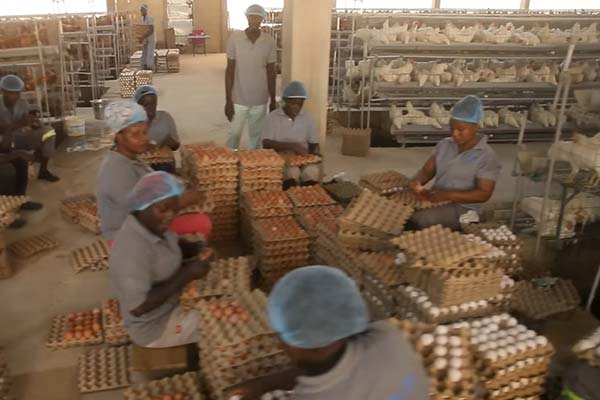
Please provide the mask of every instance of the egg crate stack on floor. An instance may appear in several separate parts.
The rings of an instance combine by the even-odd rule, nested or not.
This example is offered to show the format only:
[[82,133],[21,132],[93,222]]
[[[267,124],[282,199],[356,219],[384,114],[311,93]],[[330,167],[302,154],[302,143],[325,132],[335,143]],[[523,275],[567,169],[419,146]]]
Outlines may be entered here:
[[383,251],[392,247],[390,239],[402,233],[404,226],[414,210],[410,207],[400,205],[393,201],[365,189],[349,206],[339,220],[340,229],[338,236],[341,243],[346,246],[359,250]]
[[160,147],[146,152],[139,156],[138,159],[151,166],[163,164],[175,163],[175,154],[170,148],[166,147]]
[[76,249],[70,253],[70,262],[75,272],[78,273],[88,269],[92,271],[99,271],[108,269],[109,250],[106,241],[102,239],[98,239],[92,243],[81,248]]
[[554,351],[552,344],[544,337],[522,325],[514,318],[507,314],[501,314],[490,317],[453,324],[451,327],[468,327],[471,332],[471,343],[475,352],[476,366],[480,381],[486,391],[486,398],[506,400],[539,396],[543,393],[543,387]]
[[287,154],[283,153],[282,156],[287,166],[303,167],[308,165],[321,163],[322,160],[320,156],[311,154],[304,154],[300,155],[296,154]]
[[267,313],[267,298],[263,292],[256,290],[248,293],[241,293],[236,296],[220,299],[202,300],[198,303],[200,338],[199,344],[201,371],[212,399],[225,399],[225,392],[233,386],[264,376],[280,372],[289,366],[289,360],[281,350],[276,333],[271,329]]
[[193,308],[201,299],[212,298],[217,298],[234,295],[238,293],[247,292],[251,292],[251,279],[254,263],[254,259],[247,257],[240,257],[236,258],[231,258],[221,259],[211,262],[209,271],[206,276],[201,279],[190,282],[183,290],[180,298],[180,302],[184,307]]
[[100,309],[94,309],[94,310],[65,314],[54,317],[52,321],[48,338],[46,343],[48,347],[54,350],[72,347],[99,344],[103,342],[102,323],[102,318]]
[[406,190],[402,190],[393,194],[389,198],[392,200],[396,201],[401,204],[412,207],[416,210],[420,210],[429,209],[449,204],[451,203],[448,201],[442,202],[438,202],[434,203],[425,199],[420,198],[410,191]]
[[278,280],[287,273],[299,267],[307,266],[310,255],[310,237],[292,216],[260,219],[255,221],[253,237],[254,239],[254,252],[259,261],[259,269],[264,283],[267,287],[271,287]]
[[168,49],[167,58],[166,56],[167,64],[167,69],[169,73],[175,73],[180,72],[180,53],[179,49]]
[[109,347],[90,350],[79,357],[79,389],[81,393],[87,393],[110,390],[130,386],[131,382],[129,372],[130,355],[131,351],[129,346],[121,346],[117,347]]
[[14,400],[15,398],[13,391],[13,385],[11,375],[3,352],[0,348],[0,400]]
[[435,327],[413,323],[409,321],[391,320],[401,330],[421,356],[429,379],[430,399],[436,400],[451,399],[477,399],[477,377],[474,357],[470,343],[471,339],[470,329],[458,327],[439,326]]
[[311,240],[310,252],[313,259],[316,253],[317,237],[318,235],[316,229],[317,225],[325,221],[336,221],[343,212],[343,208],[338,205],[326,205],[322,206],[306,207],[294,208],[294,214],[297,220],[310,236]]
[[463,226],[463,231],[468,234],[476,235],[488,243],[505,252],[511,261],[506,272],[512,274],[519,272],[522,268],[522,263],[523,243],[506,225],[502,225],[491,223],[480,223],[476,224],[468,224]]
[[352,182],[346,181],[340,182],[334,182],[323,184],[323,187],[330,195],[334,199],[345,207],[350,204],[353,199],[359,196],[363,189],[359,186]]
[[359,185],[364,188],[369,190],[374,193],[381,195],[389,195],[405,189],[409,182],[408,178],[399,172],[392,170],[387,170],[389,171],[378,172],[362,176],[359,181]]
[[141,86],[148,85],[152,85],[153,81],[153,72],[149,70],[138,70],[140,71],[136,71],[135,77],[136,89]]
[[122,98],[131,98],[136,90],[136,71],[129,69],[125,69],[121,71],[119,77],[119,81],[120,93]]
[[104,338],[105,343],[112,345],[121,345],[129,343],[130,340],[129,335],[124,326],[124,323],[121,314],[119,301],[116,299],[107,299],[102,304],[102,314]]
[[96,234],[100,234],[100,226],[99,215],[95,196],[90,194],[83,194],[62,200],[61,205],[61,212],[64,218],[75,224],[79,225],[90,232]]
[[361,293],[369,308],[370,314],[372,320],[382,320],[390,317],[396,313],[395,301],[394,296],[387,286],[374,276],[365,272],[362,276],[361,282],[357,282],[360,286]]
[[26,259],[44,251],[56,248],[58,244],[49,234],[45,234],[24,239],[13,243],[8,246],[8,249],[11,254],[21,259]]
[[0,230],[4,230],[10,226],[17,218],[19,213],[20,206],[21,206],[31,200],[26,196],[0,196]]
[[336,203],[320,185],[313,185],[311,186],[298,186],[290,188],[286,192],[294,205],[295,208],[309,207],[329,205],[335,205]]
[[123,391],[124,400],[203,400],[202,389],[200,385],[200,378],[198,373],[194,372],[187,372],[187,373],[175,375],[170,377],[135,385]]
[[260,149],[258,150],[242,150],[239,152],[240,166],[240,190],[242,193],[252,191],[262,190],[273,191],[281,190],[283,183],[283,172],[285,161],[278,153],[271,149]]
[[[535,320],[544,319],[553,315],[573,310],[579,306],[581,300],[576,289],[571,281],[558,278],[545,278],[545,279],[529,281],[522,281],[517,283],[512,304],[513,311],[526,317]],[[551,282],[547,286],[545,281]],[[539,285],[537,282],[543,282]]]
[[215,206],[210,215],[213,224],[212,241],[220,241],[235,240],[238,235],[238,154],[231,149],[204,145],[192,144],[183,147],[182,154],[184,169],[194,189],[203,191],[209,200],[213,202]]
[[136,51],[131,55],[130,60],[130,65],[134,70],[138,70],[141,69],[142,65],[142,51]]
[[359,258],[366,272],[374,276],[388,288],[395,288],[406,282],[406,278],[404,277],[403,268],[397,265],[396,260],[396,253],[392,251],[388,251],[384,252],[362,252],[359,254]]
[[169,72],[168,68],[167,57],[168,53],[168,49],[160,49],[156,50],[156,59],[155,57],[156,71],[158,73],[165,73]]
[[588,362],[592,366],[596,367],[600,367],[600,328],[596,328],[594,331],[584,337],[575,344],[572,349],[573,353],[579,358]]
[[292,216],[293,212],[293,204],[286,194],[280,189],[272,191],[253,191],[242,193],[241,197],[240,212],[242,238],[248,247],[251,248],[254,246],[253,233],[253,226],[257,220],[266,218]]

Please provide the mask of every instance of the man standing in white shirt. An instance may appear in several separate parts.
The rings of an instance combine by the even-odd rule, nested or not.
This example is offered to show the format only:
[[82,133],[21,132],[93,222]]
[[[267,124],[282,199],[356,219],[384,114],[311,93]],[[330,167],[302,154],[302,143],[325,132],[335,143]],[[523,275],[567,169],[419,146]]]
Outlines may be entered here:
[[140,40],[143,45],[142,56],[142,69],[147,70],[154,70],[154,54],[156,42],[153,19],[148,13],[148,5],[143,3],[140,7],[140,11],[142,16],[142,24],[148,27],[145,33]]
[[234,149],[239,149],[241,137],[244,126],[248,121],[249,143],[249,149],[258,149],[261,145],[261,133],[267,110],[267,104],[270,100],[270,111],[276,110],[277,106],[275,95],[276,81],[276,63],[277,59],[276,44],[273,38],[261,32],[261,25],[267,16],[266,11],[259,5],[252,5],[246,10],[249,26],[245,31],[234,32],[230,37],[227,48],[227,65],[225,77],[226,87],[226,97],[225,114],[231,124],[227,141],[227,146]]

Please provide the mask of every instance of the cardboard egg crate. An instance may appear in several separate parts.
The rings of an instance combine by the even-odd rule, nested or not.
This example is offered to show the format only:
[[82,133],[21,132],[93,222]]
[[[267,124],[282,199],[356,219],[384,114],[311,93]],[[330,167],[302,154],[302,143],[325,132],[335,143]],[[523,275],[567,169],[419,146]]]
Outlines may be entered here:
[[317,155],[309,154],[304,154],[300,155],[296,154],[280,154],[285,161],[287,165],[301,167],[312,164],[317,164],[321,162],[321,157]]
[[387,170],[389,171],[378,172],[362,176],[359,181],[360,186],[373,192],[382,195],[391,194],[404,189],[409,184],[409,178],[398,172],[393,170]]
[[301,226],[308,232],[314,232],[318,224],[325,220],[336,220],[343,214],[343,208],[337,204],[335,205],[329,205],[297,208],[294,210],[294,214]]
[[119,77],[119,81],[120,93],[122,98],[131,98],[136,90],[136,84],[135,79],[136,71],[128,69],[121,70]]
[[130,346],[120,346],[118,347],[109,347],[91,350],[80,356],[79,361],[79,389],[81,393],[88,393],[115,389],[130,386],[131,383],[129,375]]
[[194,214],[204,214],[212,212],[215,208],[215,204],[212,199],[207,197],[207,198],[202,205],[192,205],[179,210],[178,216]]
[[507,226],[493,223],[481,223],[477,224],[468,224],[463,226],[463,231],[468,234],[472,234],[477,236],[496,247],[510,254],[518,254],[522,252],[523,242],[513,233],[510,230]]
[[346,229],[340,229],[338,233],[338,240],[342,245],[352,249],[363,251],[373,251],[375,252],[391,250],[393,246],[389,241],[382,238],[364,233]]
[[361,252],[359,258],[363,265],[366,272],[374,276],[389,288],[396,287],[406,282],[401,267],[395,264],[396,252]]
[[48,347],[54,350],[72,347],[99,344],[103,342],[102,325],[102,317],[99,309],[75,313],[70,313],[54,317],[51,323],[49,335],[46,344]]
[[152,85],[153,79],[153,72],[149,70],[138,70],[140,71],[136,71],[135,75],[136,83],[136,88],[145,85]]
[[105,343],[112,345],[121,345],[129,343],[130,340],[129,335],[125,328],[121,315],[119,303],[118,299],[109,299],[102,302],[102,317],[104,337]]
[[30,198],[27,196],[10,196],[0,195],[0,214],[4,214],[4,213],[17,211],[22,205],[30,201]]
[[200,384],[200,376],[195,372],[187,372],[187,373],[176,375],[163,379],[135,385],[123,391],[124,400],[163,400],[167,398],[173,400],[203,400],[202,391]]
[[7,213],[0,214],[0,231],[4,230],[10,226],[13,222],[15,222],[19,215],[15,212],[5,212]]
[[100,226],[99,215],[95,196],[90,194],[85,194],[63,199],[61,207],[61,212],[64,217],[71,222],[81,226],[88,231],[96,234],[100,234]]
[[514,311],[528,318],[537,320],[546,318],[552,315],[573,310],[578,307],[581,301],[578,292],[571,281],[558,278],[554,278],[555,282],[550,287],[541,287],[537,286],[531,281],[521,281],[516,285],[512,307]]
[[46,234],[44,235],[40,235],[24,239],[13,243],[8,246],[8,249],[10,253],[19,258],[24,259],[31,257],[41,252],[58,247],[58,243],[50,237],[51,236]]
[[393,244],[406,251],[439,266],[450,266],[461,261],[478,256],[484,255],[492,249],[491,245],[478,241],[439,225],[436,225],[420,231],[412,232],[408,232],[392,240]]
[[367,273],[362,275],[362,280],[360,283],[360,288],[362,295],[366,302],[369,308],[372,320],[382,320],[390,317],[395,314],[396,308],[394,302],[394,297],[392,292],[380,281],[375,277]]
[[264,180],[252,182],[248,183],[242,179],[240,181],[240,192],[245,193],[243,192],[260,191],[276,191],[282,189],[282,181],[276,180]]
[[195,166],[211,166],[224,164],[237,165],[239,158],[237,153],[231,149],[223,147],[217,147],[204,144],[188,144],[183,146],[182,151],[184,157],[192,161]]
[[142,161],[149,165],[171,163],[175,163],[175,157],[174,153],[170,148],[166,147],[158,148],[144,153],[137,157]]
[[406,190],[402,190],[393,194],[389,197],[391,201],[392,200],[396,201],[401,204],[412,207],[416,210],[420,210],[433,208],[449,204],[451,203],[449,201],[432,203],[433,202],[420,198],[410,191]]
[[239,152],[240,164],[240,191],[243,193],[248,191],[265,190],[281,190],[283,179],[283,169],[285,162],[273,149],[262,149],[260,150],[244,150]]
[[216,298],[233,295],[238,293],[251,291],[251,277],[253,268],[254,260],[248,257],[233,258],[221,259],[211,262],[209,271],[204,278],[190,282],[184,289],[180,298],[180,303],[186,307],[194,307],[202,298]]
[[365,270],[363,264],[358,256],[358,252],[342,245],[339,240],[338,233],[339,227],[336,221],[332,220],[325,220],[318,224],[315,231],[317,236],[315,240],[315,254],[314,256],[315,262],[340,268],[344,270],[357,282],[362,282],[362,278]]
[[596,367],[600,367],[600,328],[597,328],[589,334],[584,337],[575,344],[572,349],[573,353],[579,358],[588,362],[592,366]]
[[0,400],[16,400],[13,392],[13,385],[12,378],[3,352],[0,348]]
[[334,182],[323,184],[323,188],[328,192],[331,197],[341,204],[345,206],[349,204],[353,199],[360,195],[363,189],[359,186],[352,182],[344,181],[340,182]]
[[290,188],[286,192],[288,196],[289,196],[295,207],[307,207],[336,204],[335,202],[320,185],[314,185],[312,186],[298,186]]
[[277,191],[254,191],[243,193],[241,201],[241,206],[246,212],[250,218],[254,219],[258,218],[279,217],[292,215],[293,204],[284,191],[279,190]]
[[76,273],[78,273],[86,269],[90,269],[94,271],[107,269],[108,264],[109,251],[105,240],[100,239],[90,244],[75,250],[70,253],[70,262]]
[[257,150],[243,150],[239,151],[239,157],[241,168],[244,169],[250,167],[266,167],[279,168],[283,169],[285,161],[274,149],[259,149]]

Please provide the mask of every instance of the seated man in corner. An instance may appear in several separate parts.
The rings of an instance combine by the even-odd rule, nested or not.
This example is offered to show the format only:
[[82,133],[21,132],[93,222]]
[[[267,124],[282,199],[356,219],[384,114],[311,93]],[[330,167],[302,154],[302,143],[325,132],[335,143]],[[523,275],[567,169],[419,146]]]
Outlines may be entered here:
[[[501,166],[494,151],[487,143],[487,137],[478,133],[479,125],[483,113],[481,101],[477,96],[469,95],[460,100],[452,110],[450,123],[452,136],[441,140],[436,146],[432,155],[411,181],[410,190],[420,198],[435,203],[448,202],[448,204],[415,212],[411,219],[411,226],[416,229],[423,229],[437,224],[456,230],[461,229],[460,217],[471,210],[480,212],[480,204],[489,200],[494,191],[496,182],[501,170]],[[432,188],[427,190],[424,186],[435,177]]]
[[[311,117],[302,111],[303,106],[308,94],[305,86],[301,82],[293,81],[284,89],[282,106],[268,114],[262,135],[262,144],[265,149],[273,149],[279,153],[306,154],[319,154],[319,137],[316,126]],[[287,166],[284,173],[284,190],[299,183],[307,186],[317,184],[319,180],[320,169],[319,165],[311,164],[303,167]]]

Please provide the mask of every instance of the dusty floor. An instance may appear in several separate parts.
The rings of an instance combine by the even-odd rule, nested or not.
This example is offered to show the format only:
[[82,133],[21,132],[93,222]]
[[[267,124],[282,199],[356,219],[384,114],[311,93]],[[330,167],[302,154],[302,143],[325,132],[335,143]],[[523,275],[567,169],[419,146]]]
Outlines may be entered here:
[[[77,357],[84,351],[78,348],[52,352],[44,346],[51,318],[57,314],[97,307],[103,299],[111,297],[111,291],[106,272],[86,272],[76,275],[68,264],[67,254],[71,250],[92,241],[94,236],[61,219],[58,202],[64,197],[93,191],[95,175],[103,152],[71,153],[62,152],[55,161],[54,168],[63,180],[58,184],[32,183],[30,193],[33,198],[46,204],[42,212],[26,214],[29,225],[20,231],[7,231],[8,242],[36,234],[49,232],[62,243],[58,250],[44,254],[25,263],[15,263],[17,271],[14,277],[0,282],[0,346],[5,348],[9,365],[16,380],[18,398],[22,400],[122,399],[120,391],[81,396],[77,389]],[[168,110],[175,117],[183,142],[212,141],[222,145],[225,139],[227,122],[222,112],[224,102],[223,89],[224,55],[210,55],[206,56],[182,56],[181,73],[155,75],[155,84],[160,89],[159,108]],[[430,148],[375,148],[367,158],[352,158],[339,155],[340,138],[329,138],[324,149],[327,173],[331,175],[343,171],[353,179],[367,172],[393,168],[412,175],[431,152]],[[493,201],[507,201],[512,199],[514,182],[510,175],[515,149],[514,145],[494,145],[495,149],[502,160],[504,167]],[[550,323],[561,344],[568,346],[580,333],[596,322],[584,316],[576,319],[581,329],[576,329],[572,319]],[[88,109],[82,114],[90,115]]]

